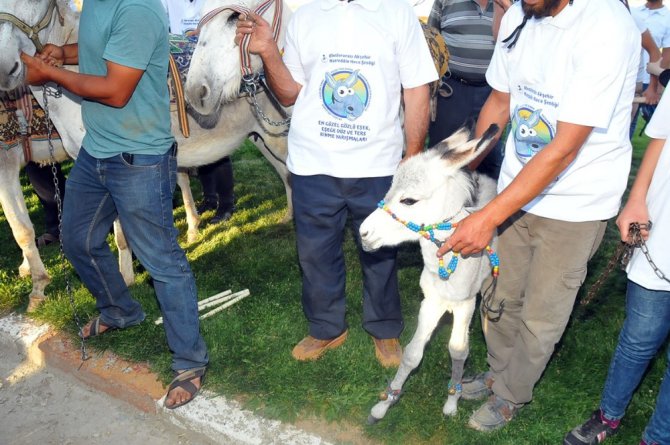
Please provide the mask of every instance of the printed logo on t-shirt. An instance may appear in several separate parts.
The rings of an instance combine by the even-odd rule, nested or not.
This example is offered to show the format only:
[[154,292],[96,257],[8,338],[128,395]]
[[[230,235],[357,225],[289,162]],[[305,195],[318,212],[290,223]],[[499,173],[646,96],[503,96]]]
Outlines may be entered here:
[[359,118],[367,108],[370,100],[370,90],[368,82],[362,74],[358,70],[344,69],[341,69],[325,73],[325,78],[321,85],[320,90],[321,98],[325,108],[333,116],[353,121]]
[[198,33],[197,32],[197,28],[199,23],[199,19],[193,18],[188,19],[182,19],[181,22],[184,35],[190,37],[197,37]]
[[533,107],[526,105],[515,107],[512,119],[512,131],[516,154],[518,159],[525,164],[537,153],[543,149],[554,138],[554,132],[551,126],[542,114],[542,109],[533,109]]

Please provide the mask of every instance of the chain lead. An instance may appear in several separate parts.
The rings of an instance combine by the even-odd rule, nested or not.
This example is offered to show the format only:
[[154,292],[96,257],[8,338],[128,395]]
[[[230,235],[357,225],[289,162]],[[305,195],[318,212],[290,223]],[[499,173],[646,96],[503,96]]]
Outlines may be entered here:
[[647,247],[644,239],[641,234],[641,230],[651,230],[653,222],[649,221],[648,223],[630,223],[629,230],[628,242],[621,241],[615,252],[610,259],[604,270],[596,281],[589,290],[585,298],[581,301],[580,305],[587,305],[597,294],[600,288],[618,262],[621,269],[625,271],[632,256],[635,248],[640,248],[656,275],[660,278],[670,283],[670,281],[666,276],[653,261]]
[[[81,333],[83,326],[76,309],[70,278],[70,273],[65,270],[65,266],[67,262],[63,249],[62,234],[62,216],[63,210],[56,165],[55,151],[52,138],[52,128],[49,110],[48,97],[59,98],[63,95],[60,86],[54,88],[44,85],[42,90],[44,105],[44,110],[46,118],[47,140],[50,158],[50,163],[54,186],[54,197],[57,205],[59,234],[59,256],[66,283],[66,290],[72,309],[74,320],[78,330]],[[86,347],[85,340],[80,335],[81,343],[80,349],[82,362],[89,358]]]
[[279,121],[275,121],[271,119],[263,112],[258,103],[256,95],[259,90],[260,77],[256,72],[248,76],[243,76],[243,84],[242,89],[251,96],[252,104],[257,114],[263,121],[272,126],[276,126],[277,127],[290,125],[291,120],[290,116],[285,119]]
[[[651,230],[652,224],[650,220],[647,224],[632,223],[630,229],[631,236],[629,237],[632,239],[631,250],[635,247],[639,247],[656,275],[661,279],[669,283],[670,283],[670,279],[662,272],[652,259],[645,241],[641,234],[641,229]],[[626,263],[624,266],[622,258],[622,266],[625,267],[632,254],[625,258]]]

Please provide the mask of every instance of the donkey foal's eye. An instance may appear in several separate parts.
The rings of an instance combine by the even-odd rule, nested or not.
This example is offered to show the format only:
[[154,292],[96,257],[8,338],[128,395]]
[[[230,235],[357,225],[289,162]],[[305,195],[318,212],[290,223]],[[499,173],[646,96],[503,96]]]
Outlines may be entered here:
[[404,205],[411,206],[418,202],[418,201],[412,198],[405,198],[399,201]]

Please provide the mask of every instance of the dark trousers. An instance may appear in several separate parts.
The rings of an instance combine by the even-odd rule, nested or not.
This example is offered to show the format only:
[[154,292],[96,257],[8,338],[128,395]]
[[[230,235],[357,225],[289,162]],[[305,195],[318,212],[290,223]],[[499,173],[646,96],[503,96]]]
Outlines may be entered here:
[[[60,232],[59,228],[58,209],[56,197],[56,189],[51,165],[40,166],[39,164],[30,161],[25,168],[26,173],[31,184],[37,196],[45,211],[45,231],[53,236],[58,237]],[[58,181],[58,192],[62,203],[63,202],[65,191],[65,177],[61,170],[60,164],[55,164],[56,174]]]
[[347,327],[345,316],[346,309],[345,294],[345,264],[343,246],[345,225],[350,216],[358,249],[363,275],[363,328],[376,338],[398,338],[403,328],[398,286],[396,259],[397,249],[388,247],[372,253],[363,251],[360,244],[359,229],[364,219],[376,209],[377,203],[389,189],[393,177],[365,178],[339,178],[323,175],[306,176],[292,175],[294,218],[295,222],[298,254],[303,276],[302,302],[304,313],[309,323],[309,334],[318,339],[329,339],[339,336]]
[[[483,106],[492,90],[488,85],[477,86],[465,84],[458,80],[449,78],[444,81],[453,92],[448,98],[437,95],[437,106],[436,121],[431,123],[429,129],[429,147],[432,147],[448,137],[464,125],[474,127]],[[496,179],[498,178],[502,164],[504,144],[500,142],[491,150],[478,167],[478,171]]]
[[232,164],[230,157],[225,157],[220,160],[210,164],[198,167],[198,176],[201,182],[203,190],[203,195],[205,200],[213,203],[218,203],[218,208],[222,210],[232,210],[234,206],[234,194],[233,190],[234,184]]

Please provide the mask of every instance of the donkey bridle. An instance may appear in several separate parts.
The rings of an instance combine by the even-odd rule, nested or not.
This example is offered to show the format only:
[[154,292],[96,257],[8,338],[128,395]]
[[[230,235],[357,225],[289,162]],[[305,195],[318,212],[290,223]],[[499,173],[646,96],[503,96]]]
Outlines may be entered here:
[[54,11],[59,20],[60,25],[64,26],[64,19],[57,6],[56,0],[51,0],[44,15],[35,25],[31,26],[11,13],[0,12],[0,22],[8,22],[15,26],[25,34],[32,42],[35,46],[37,52],[41,52],[44,46],[39,38],[39,33],[47,27],[48,27],[51,22]]
[[[277,42],[280,35],[283,4],[282,0],[266,0],[253,10],[241,5],[225,5],[214,9],[203,16],[198,25],[197,30],[198,34],[204,26],[216,16],[226,10],[231,10],[247,16],[251,11],[262,16],[269,8],[275,2],[275,9],[272,24],[274,42]],[[251,81],[256,80],[257,74],[254,74],[251,64],[248,48],[251,37],[251,34],[245,34],[239,44],[240,52],[241,70],[243,79]]]

